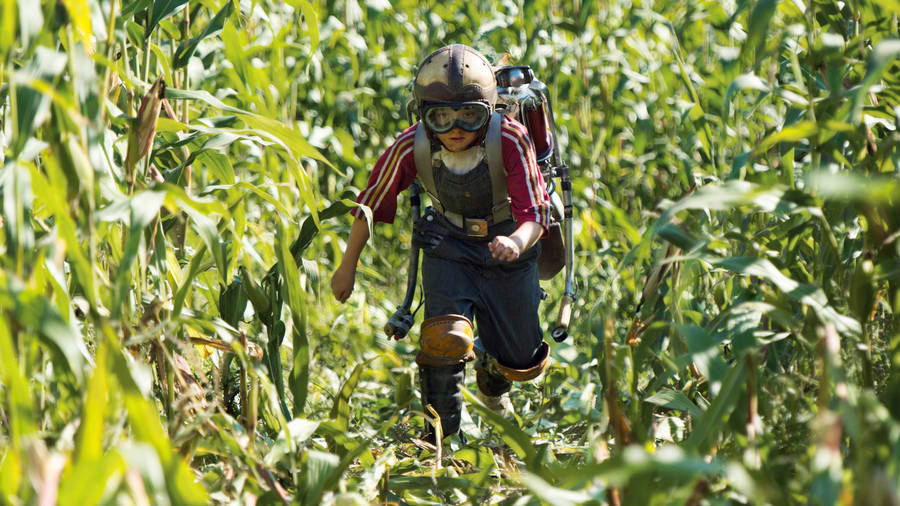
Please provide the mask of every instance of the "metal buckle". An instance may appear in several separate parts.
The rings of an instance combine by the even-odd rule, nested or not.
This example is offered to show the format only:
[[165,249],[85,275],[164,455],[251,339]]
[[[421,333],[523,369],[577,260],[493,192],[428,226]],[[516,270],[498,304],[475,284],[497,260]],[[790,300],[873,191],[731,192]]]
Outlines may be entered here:
[[475,237],[486,237],[488,233],[488,221],[484,219],[465,218],[464,221],[465,228],[467,235]]

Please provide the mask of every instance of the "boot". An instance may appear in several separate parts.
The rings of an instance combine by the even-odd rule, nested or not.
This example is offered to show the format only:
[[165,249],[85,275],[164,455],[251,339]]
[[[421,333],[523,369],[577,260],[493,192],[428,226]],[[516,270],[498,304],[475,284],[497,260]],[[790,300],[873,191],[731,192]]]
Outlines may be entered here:
[[476,377],[478,388],[477,396],[485,406],[504,418],[509,418],[513,413],[513,408],[509,396],[509,392],[513,383],[501,375],[493,374],[483,367],[476,367]]
[[[462,395],[460,391],[460,386],[464,381],[465,363],[448,366],[439,366],[419,365],[419,374],[421,398],[424,412],[430,416],[430,412],[426,407],[429,403],[440,417],[442,433],[444,438],[459,431],[462,405]],[[435,430],[432,424],[426,422],[428,433],[426,440],[433,443],[436,441]]]

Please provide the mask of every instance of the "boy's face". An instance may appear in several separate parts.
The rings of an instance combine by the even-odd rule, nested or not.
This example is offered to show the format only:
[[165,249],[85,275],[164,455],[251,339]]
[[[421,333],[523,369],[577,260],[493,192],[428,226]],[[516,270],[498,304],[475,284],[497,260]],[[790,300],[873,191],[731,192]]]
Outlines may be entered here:
[[440,133],[436,134],[438,139],[448,151],[457,152],[465,150],[476,140],[478,133],[476,132],[468,132],[458,128],[454,128],[451,130],[442,134]]

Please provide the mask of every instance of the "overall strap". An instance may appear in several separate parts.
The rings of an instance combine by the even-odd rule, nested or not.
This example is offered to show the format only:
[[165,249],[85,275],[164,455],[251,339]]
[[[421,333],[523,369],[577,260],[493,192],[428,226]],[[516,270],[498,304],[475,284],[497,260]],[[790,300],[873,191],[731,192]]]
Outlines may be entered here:
[[502,143],[502,125],[503,113],[493,112],[485,138],[486,159],[488,163],[492,190],[493,216],[493,222],[498,223],[512,218],[508,189],[506,183],[507,173],[503,162]]
[[443,207],[438,198],[438,194],[434,179],[434,170],[431,141],[428,137],[423,122],[420,121],[417,126],[414,141],[414,158],[418,177],[421,182],[424,189],[430,196],[433,206],[443,213]]

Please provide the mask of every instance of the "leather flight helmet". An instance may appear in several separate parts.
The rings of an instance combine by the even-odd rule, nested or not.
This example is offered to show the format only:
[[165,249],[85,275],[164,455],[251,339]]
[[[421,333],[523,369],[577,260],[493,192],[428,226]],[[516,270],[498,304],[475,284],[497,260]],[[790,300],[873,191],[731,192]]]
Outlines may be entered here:
[[422,115],[424,105],[434,103],[450,103],[481,102],[487,104],[492,112],[498,97],[496,79],[490,62],[480,53],[471,47],[461,44],[453,44],[436,50],[423,60],[414,79],[413,93],[418,114]]

